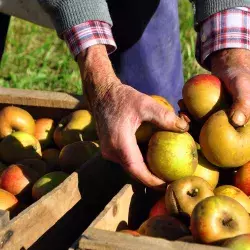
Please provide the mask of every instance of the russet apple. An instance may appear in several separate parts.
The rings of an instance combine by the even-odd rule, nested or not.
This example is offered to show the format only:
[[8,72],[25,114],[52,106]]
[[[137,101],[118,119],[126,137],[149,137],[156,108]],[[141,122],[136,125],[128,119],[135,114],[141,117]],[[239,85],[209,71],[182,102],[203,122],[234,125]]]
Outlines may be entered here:
[[5,137],[0,143],[0,156],[3,161],[9,163],[15,163],[21,160],[28,158],[41,158],[41,147],[39,142],[33,135],[23,132],[19,131],[11,134]]
[[31,189],[31,186],[39,177],[38,173],[34,170],[26,166],[19,164],[12,164],[3,172],[0,178],[0,188],[1,188],[13,194],[14,195],[20,195],[23,193],[29,192],[29,189]]
[[220,110],[209,117],[203,126],[200,135],[199,140],[202,152],[206,159],[216,166],[224,168],[240,167],[250,161],[250,120],[246,125],[237,128],[233,127],[229,121],[229,118],[225,110]]
[[25,110],[21,108],[14,106],[7,106],[0,111],[0,139],[2,139],[7,136],[16,131],[22,131],[33,135],[35,130],[35,122],[32,116]]
[[39,141],[42,148],[43,149],[44,149],[53,143],[53,135],[55,127],[55,124],[53,120],[49,118],[41,118],[35,121],[35,130],[34,135],[38,140]]
[[18,199],[12,194],[9,192],[5,190],[0,188],[0,210],[11,210],[15,208],[18,203]]
[[[155,125],[149,122],[143,122],[137,130],[135,136],[136,134],[137,143],[139,144],[143,143],[147,143],[150,139],[153,134],[157,129]],[[174,109],[172,105],[163,97],[156,95],[151,95],[152,98],[157,102],[166,108],[167,110],[175,112],[174,111]]]
[[248,213],[244,207],[238,202],[230,197],[224,196],[212,196],[204,199],[197,204],[194,209],[191,216],[191,231],[195,241],[200,243],[211,244],[217,244],[227,239],[238,235],[250,233],[250,218]]
[[61,168],[61,170],[68,173],[72,173],[73,172],[88,160],[92,158],[98,151],[99,153],[99,147],[94,143],[90,141],[78,141],[64,146],[60,153],[59,158],[59,164]]
[[179,238],[190,234],[190,232],[188,229],[182,222],[175,218],[167,215],[160,215],[162,216],[157,216],[149,218],[149,219],[142,223],[143,224],[139,227],[138,231],[141,235],[159,238],[163,238],[169,240],[176,240]]
[[61,119],[61,120],[58,124],[54,132],[53,137],[56,144],[59,148],[63,148],[64,146],[77,141],[82,141],[96,140],[97,138],[95,123],[94,119],[90,112],[87,110],[78,110],[73,112],[67,116]]
[[239,202],[248,212],[249,214],[250,212],[250,200],[246,194],[242,191],[236,187],[231,185],[222,185],[224,186],[220,186],[215,189],[214,192],[215,195],[224,195],[232,198]]
[[219,178],[219,171],[217,167],[216,167],[208,161],[206,159],[199,150],[198,152],[198,164],[194,173],[193,176],[197,176],[202,178],[208,182],[211,186],[213,189],[217,186]]
[[64,181],[69,175],[61,171],[53,171],[55,172],[51,172],[43,176],[35,182],[32,188],[32,196],[34,200],[37,200],[51,191]]
[[225,241],[221,246],[232,250],[250,250],[250,234],[244,234],[242,235],[236,236]]
[[43,152],[42,150],[42,158],[47,164],[49,171],[49,172],[60,169],[59,168],[59,160],[60,150],[59,150],[55,148],[51,148],[47,149],[46,148]]
[[183,87],[182,93],[184,102],[187,109],[194,119],[199,120],[205,120],[208,116],[222,108],[225,102],[224,92],[221,81],[217,77],[213,75],[205,74],[201,74],[193,77],[186,82]]
[[169,214],[169,213],[166,207],[165,200],[165,196],[162,197],[162,198],[155,203],[151,209],[149,214],[149,218],[156,216],[162,215],[166,215]]
[[181,213],[186,214],[190,216],[195,206],[202,200],[206,198],[214,195],[213,190],[209,183],[200,177],[194,176],[188,176],[175,181],[168,185],[165,196],[165,204],[168,209],[170,214],[177,214]]
[[241,167],[240,167],[234,177],[234,186],[235,186],[242,190],[246,195],[250,196],[250,162],[248,162]]
[[198,163],[197,150],[195,142],[192,137],[189,133],[177,133],[165,131],[161,131],[155,133],[151,138],[149,142],[147,154],[147,160],[148,166],[152,173],[166,182],[170,182],[179,179],[183,177],[192,175],[196,168]]

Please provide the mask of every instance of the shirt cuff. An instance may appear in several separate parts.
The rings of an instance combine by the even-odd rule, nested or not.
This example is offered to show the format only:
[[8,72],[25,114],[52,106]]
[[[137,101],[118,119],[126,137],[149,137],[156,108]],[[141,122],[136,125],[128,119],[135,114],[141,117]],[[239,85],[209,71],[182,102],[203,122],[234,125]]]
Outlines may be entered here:
[[196,54],[196,58],[200,65],[206,69],[210,70],[209,60],[206,60],[210,54],[216,51],[227,48],[241,48],[250,49],[250,9],[245,7],[239,7],[237,8],[229,9],[215,14],[206,19],[201,25],[198,34],[197,32]]
[[110,54],[115,51],[117,47],[112,34],[111,27],[108,23],[100,21],[92,21],[92,20],[77,25],[66,31],[63,34],[64,39],[68,46],[71,53],[74,58],[81,52],[83,52],[89,47],[94,45],[101,44],[106,45],[107,50],[108,54]]

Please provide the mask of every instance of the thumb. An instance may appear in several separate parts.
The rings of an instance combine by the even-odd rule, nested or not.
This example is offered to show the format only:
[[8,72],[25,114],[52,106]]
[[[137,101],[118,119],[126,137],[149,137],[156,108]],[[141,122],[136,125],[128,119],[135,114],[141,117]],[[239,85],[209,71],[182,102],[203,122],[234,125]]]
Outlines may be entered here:
[[237,99],[234,103],[232,107],[231,108],[230,115],[229,115],[234,126],[241,126],[245,125],[245,123],[249,120],[250,114],[250,104],[249,100],[245,100]]
[[151,122],[158,126],[160,128],[165,130],[169,130],[175,132],[184,132],[188,131],[189,127],[189,125],[187,121],[182,117],[183,118],[178,117],[173,111],[169,111],[168,109],[157,103],[151,103],[151,104],[148,109],[148,111],[145,118],[144,116],[145,121]]

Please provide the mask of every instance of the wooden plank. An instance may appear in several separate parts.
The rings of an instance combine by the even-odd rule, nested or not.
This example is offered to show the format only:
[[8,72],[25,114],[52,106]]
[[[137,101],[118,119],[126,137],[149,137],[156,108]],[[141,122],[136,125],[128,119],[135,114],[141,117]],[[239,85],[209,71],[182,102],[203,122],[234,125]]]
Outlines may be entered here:
[[112,231],[116,231],[119,226],[121,222],[129,224],[128,223],[128,219],[130,205],[133,194],[132,186],[127,184],[121,190],[111,201],[100,214],[91,224],[90,227],[97,228],[95,229],[100,229]]
[[31,106],[42,107],[57,108],[68,109],[85,108],[88,106],[82,96],[81,96],[60,92],[41,91],[37,90],[26,90],[0,87],[0,103],[5,104],[14,105]]
[[9,211],[0,210],[0,229],[4,228],[10,221],[10,215]]
[[78,173],[73,173],[62,183],[59,186],[26,209],[17,216],[12,219],[11,222],[0,231],[0,240],[1,248],[6,249],[15,249],[28,248],[50,228],[67,212],[81,199],[81,196],[78,187]]
[[81,237],[78,244],[71,247],[70,250],[86,250],[84,249],[93,250],[115,250],[119,249],[124,250],[133,250],[137,249],[144,250],[150,250],[154,249],[161,250],[206,250],[226,250],[227,248],[218,247],[198,244],[192,244],[184,242],[173,241],[169,241],[162,239],[150,237],[141,236],[139,237],[135,237],[130,235],[92,228],[89,228]]

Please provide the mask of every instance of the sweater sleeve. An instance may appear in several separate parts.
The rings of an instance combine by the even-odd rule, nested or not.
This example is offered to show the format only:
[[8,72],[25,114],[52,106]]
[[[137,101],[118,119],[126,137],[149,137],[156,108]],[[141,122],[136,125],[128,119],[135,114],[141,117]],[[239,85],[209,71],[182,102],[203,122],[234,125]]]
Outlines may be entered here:
[[200,23],[210,16],[221,11],[237,7],[250,7],[250,1],[248,0],[190,0],[193,6],[194,10],[195,27],[197,28]]
[[72,27],[90,20],[96,20],[108,23],[108,24],[112,25],[112,21],[109,13],[108,6],[106,0],[38,0],[38,1],[42,7],[49,15],[59,36],[59,37],[63,38],[62,37],[63,32],[67,30],[72,28]]

